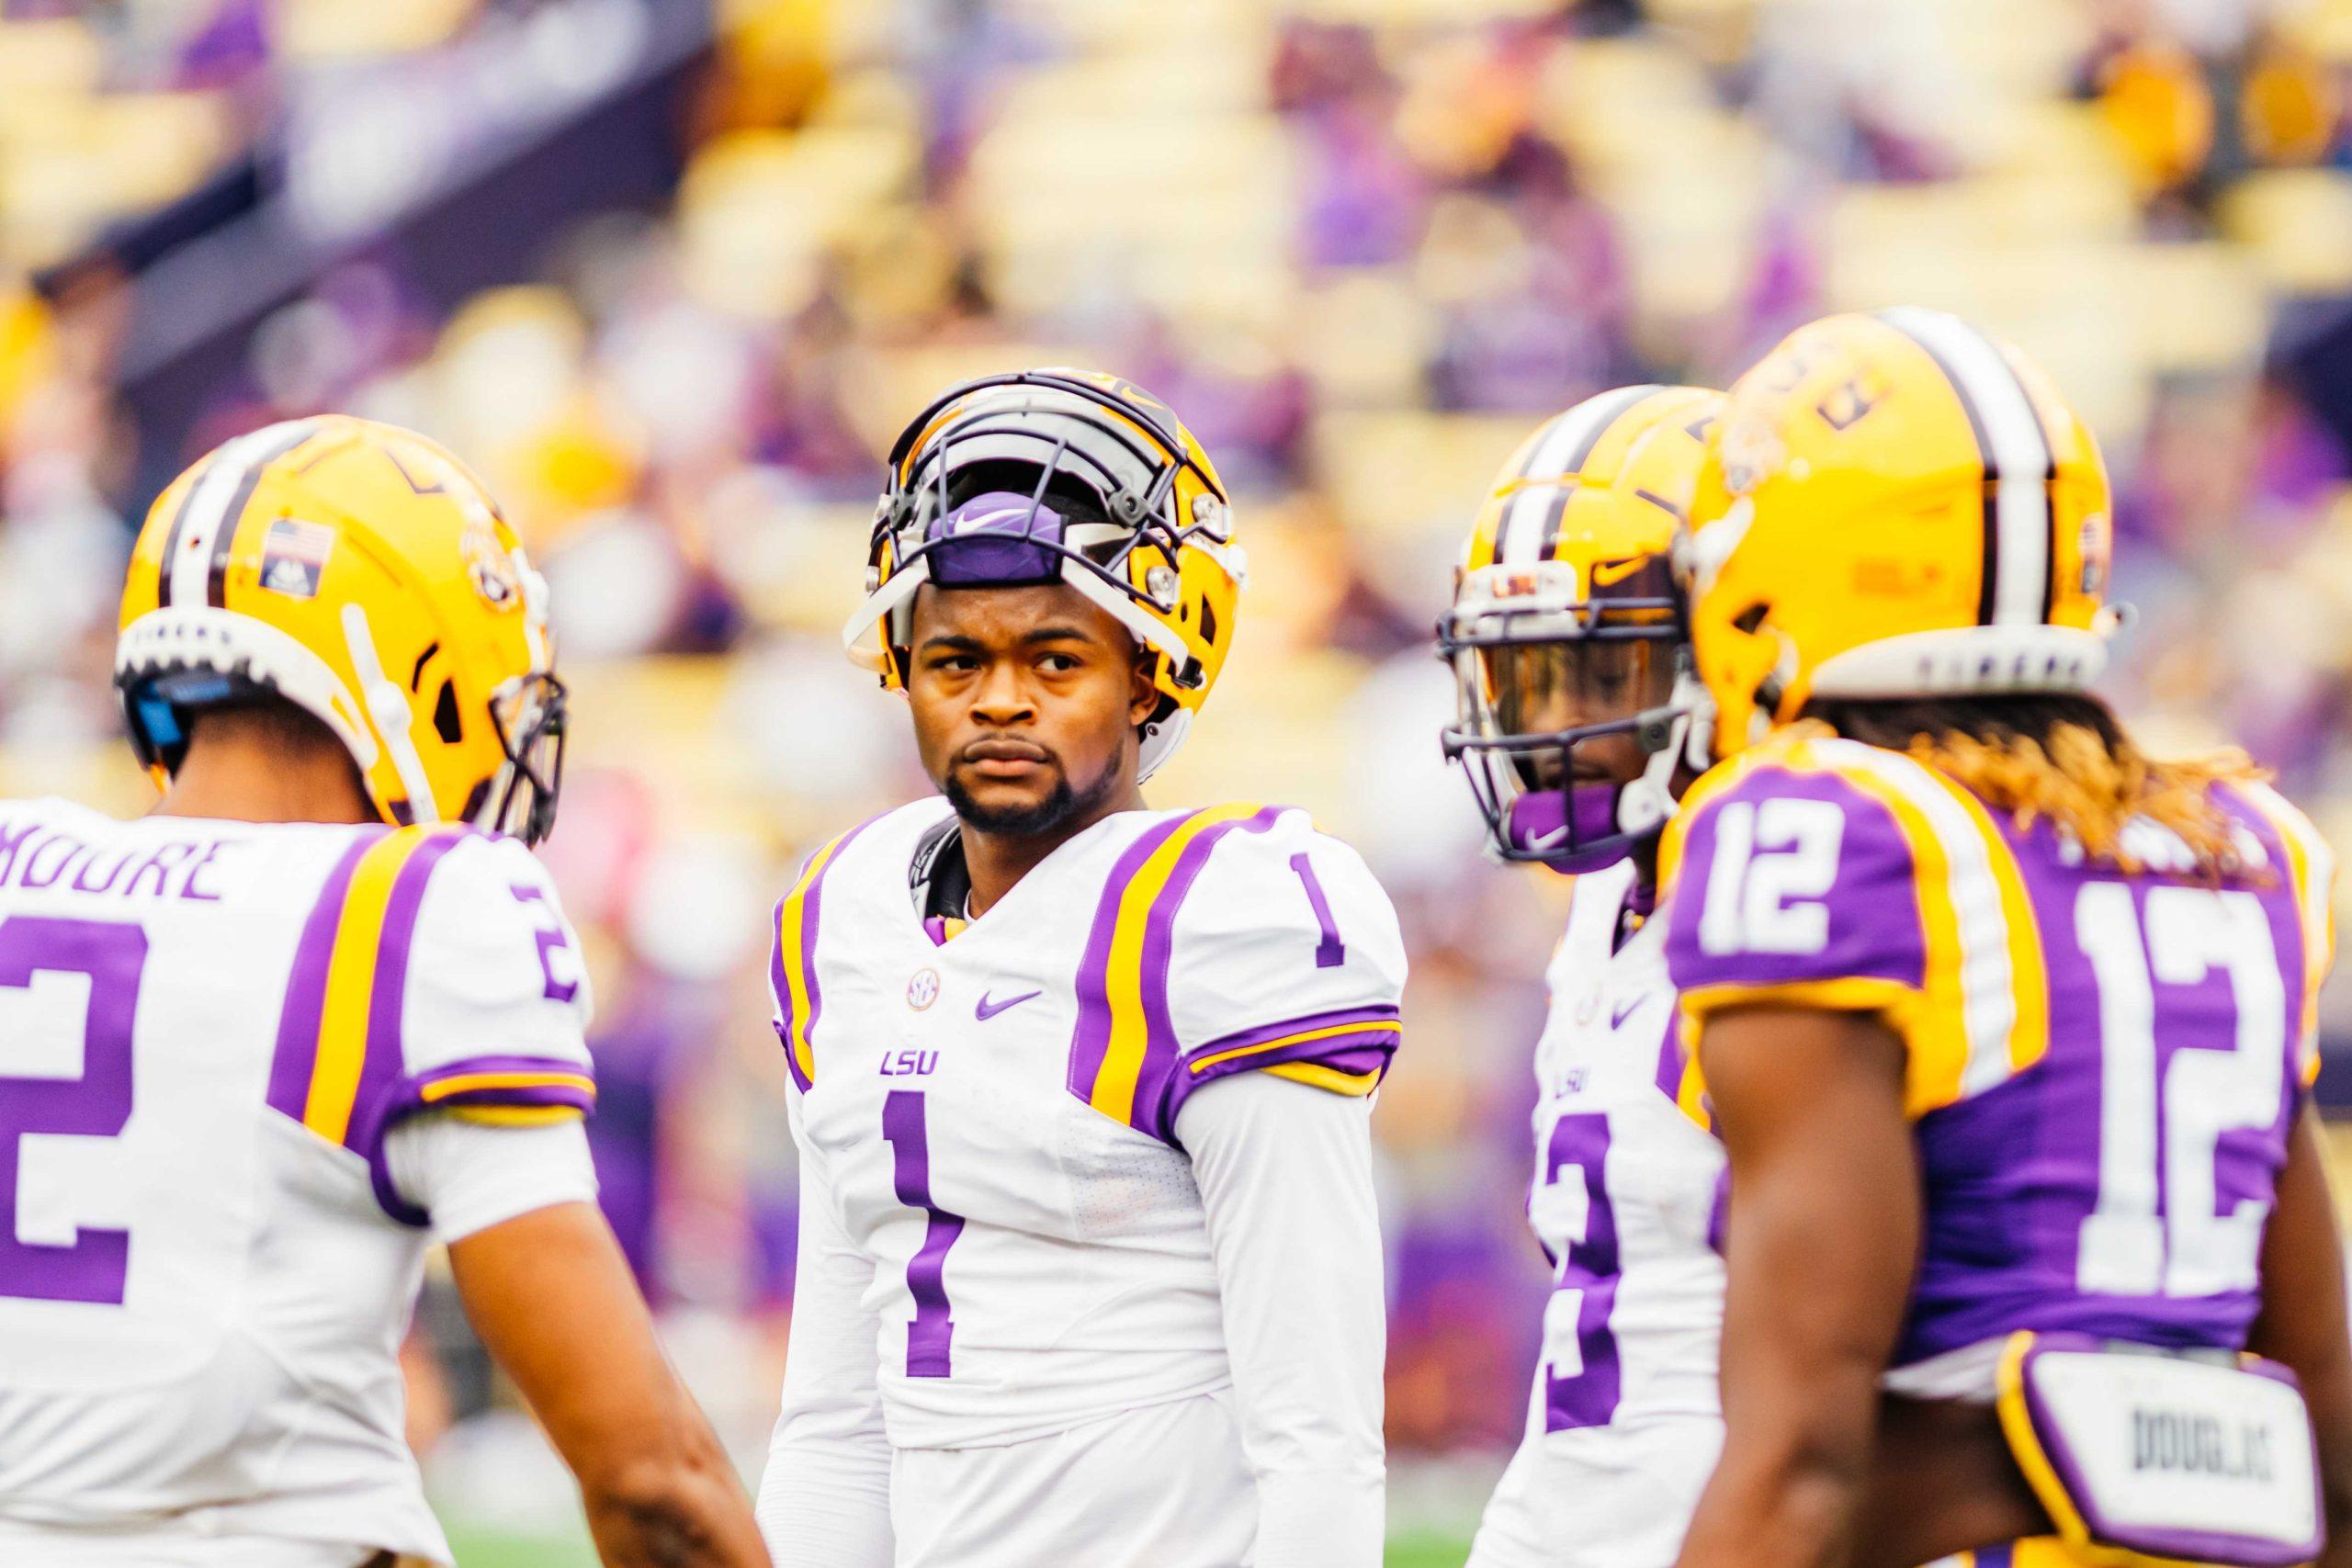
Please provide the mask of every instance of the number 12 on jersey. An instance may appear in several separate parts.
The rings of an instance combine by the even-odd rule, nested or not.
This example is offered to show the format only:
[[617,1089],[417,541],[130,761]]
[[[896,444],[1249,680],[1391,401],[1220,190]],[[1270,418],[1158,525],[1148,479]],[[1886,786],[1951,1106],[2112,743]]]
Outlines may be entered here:
[[[2079,1230],[2077,1283],[2087,1293],[2191,1297],[2255,1288],[2267,1200],[2240,1193],[2224,1208],[2219,1146],[2225,1134],[2270,1127],[2280,1115],[2286,1087],[2286,998],[2278,953],[2262,904],[2252,892],[2167,884],[2147,890],[2143,914],[2122,882],[2094,882],[2080,889],[2075,907],[2075,941],[2091,964],[2098,995],[2100,1058],[2099,1166],[2097,1206]],[[2202,1023],[2160,1013],[2154,987],[2198,987],[2217,973],[2226,980],[2234,1028],[2210,1035]]]
[[882,1133],[892,1147],[894,1189],[900,1202],[927,1213],[925,1238],[907,1266],[908,1287],[916,1307],[908,1333],[906,1375],[910,1378],[945,1378],[951,1376],[951,1348],[954,1325],[944,1285],[945,1258],[964,1227],[964,1217],[935,1206],[931,1194],[929,1153],[924,1094],[918,1090],[893,1090],[885,1097]]

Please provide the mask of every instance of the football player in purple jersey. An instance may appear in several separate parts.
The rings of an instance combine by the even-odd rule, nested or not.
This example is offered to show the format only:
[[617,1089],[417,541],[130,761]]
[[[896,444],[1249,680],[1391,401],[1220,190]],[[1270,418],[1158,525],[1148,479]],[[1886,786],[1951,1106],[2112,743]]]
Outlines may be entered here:
[[1575,877],[1566,929],[1547,968],[1548,1014],[1533,1052],[1537,1093],[1529,1222],[1556,1268],[1523,1440],[1487,1507],[1469,1568],[1668,1568],[1721,1442],[1716,1358],[1724,1285],[1713,1241],[1724,1168],[1721,1145],[1677,1108],[1683,1057],[1655,905],[1657,838],[1704,752],[1706,728],[1672,588],[1668,558],[1724,396],[1699,389],[1640,386],[1600,393],[1544,423],[1504,465],[1476,522],[1438,645],[1456,674],[1461,716],[1443,741],[1465,770],[1498,857],[1542,863]]
[[1682,1568],[2199,1563],[2250,1568],[2352,1561],[2352,1377],[2340,1250],[2308,1088],[2316,1068],[2315,995],[2331,962],[2331,854],[2311,825],[2237,755],[2165,763],[2144,755],[2088,688],[2105,663],[2109,490],[2092,436],[2040,372],[2014,350],[1939,312],[1901,310],[1830,319],[1798,332],[1736,386],[1680,547],[1697,666],[1716,706],[1719,764],[1692,786],[1667,836],[1668,956],[1695,1048],[1693,1108],[1712,1116],[1730,1156],[1723,1453],[1679,1558]]

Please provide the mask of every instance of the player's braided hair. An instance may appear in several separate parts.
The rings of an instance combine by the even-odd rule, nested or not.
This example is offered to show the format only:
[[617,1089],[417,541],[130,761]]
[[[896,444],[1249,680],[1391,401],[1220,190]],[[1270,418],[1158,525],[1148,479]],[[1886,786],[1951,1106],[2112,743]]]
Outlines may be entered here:
[[2184,761],[2154,761],[2140,750],[2102,700],[2087,694],[2056,694],[1885,701],[1815,699],[1803,716],[1848,739],[1909,754],[1957,781],[2023,827],[2043,818],[2076,840],[2089,857],[2133,872],[2141,868],[2120,845],[2124,827],[2137,817],[2177,833],[2193,853],[2199,875],[2217,880],[2241,869],[2231,819],[2211,791],[2214,783],[2257,781],[2267,774],[2234,748]]

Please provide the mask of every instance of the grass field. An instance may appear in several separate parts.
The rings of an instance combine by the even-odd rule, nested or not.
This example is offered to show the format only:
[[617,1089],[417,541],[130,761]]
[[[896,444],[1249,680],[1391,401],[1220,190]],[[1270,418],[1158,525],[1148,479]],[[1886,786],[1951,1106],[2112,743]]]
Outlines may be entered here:
[[[476,1442],[446,1449],[436,1468],[443,1484],[431,1489],[460,1568],[597,1568],[568,1477],[526,1419],[510,1412],[473,1423]],[[1448,1456],[1392,1455],[1387,1491],[1391,1534],[1385,1568],[1463,1568],[1480,1511],[1499,1473],[1504,1455],[1467,1451]]]
[[[596,1568],[596,1561],[583,1537],[528,1537],[492,1532],[469,1532],[454,1527],[449,1533],[461,1568]],[[1409,1534],[1392,1540],[1386,1557],[1386,1568],[1460,1568],[1467,1554],[1468,1541],[1428,1534]]]

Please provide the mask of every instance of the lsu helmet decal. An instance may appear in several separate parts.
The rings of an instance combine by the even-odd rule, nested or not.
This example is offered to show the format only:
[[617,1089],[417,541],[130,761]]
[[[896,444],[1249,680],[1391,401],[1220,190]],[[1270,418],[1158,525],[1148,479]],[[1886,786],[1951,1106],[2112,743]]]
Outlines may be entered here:
[[[1668,562],[1724,395],[1694,388],[1640,386],[1602,393],[1546,422],[1506,462],[1477,516],[1458,572],[1454,603],[1438,625],[1438,652],[1455,671],[1460,717],[1442,733],[1445,754],[1462,763],[1487,828],[1491,851],[1504,860],[1542,862],[1565,872],[1592,871],[1622,858],[1641,840],[1659,830],[1674,810],[1673,773],[1686,759],[1705,765],[1691,743],[1703,728],[1702,694],[1691,676]],[[1648,760],[1640,776],[1622,784],[1591,762],[1590,742],[1629,735]]]
[[225,443],[179,477],[155,502],[134,547],[121,612],[114,676],[136,752],[162,784],[181,764],[194,713],[272,696],[296,704],[326,726],[350,752],[371,802],[388,823],[463,822],[538,841],[551,829],[560,785],[566,705],[548,652],[544,584],[480,482],[439,444],[403,429],[334,414],[273,425]]
[[2116,615],[2104,604],[2111,531],[2109,479],[2093,434],[2038,368],[2013,348],[1942,312],[1907,308],[1828,318],[1797,331],[1737,382],[1700,479],[1689,529],[1677,547],[1697,667],[1715,707],[1715,754],[1728,755],[1797,716],[1810,697],[1883,698],[2084,689],[2100,674]]
[[1062,581],[1118,619],[1153,657],[1153,681],[1162,701],[1140,729],[1139,770],[1148,778],[1177,748],[1215,683],[1231,645],[1246,559],[1233,541],[1230,501],[1205,452],[1168,407],[1131,382],[1099,372],[1054,368],[992,376],[951,388],[912,421],[895,443],[872,536],[866,600],[843,630],[851,655],[896,690],[905,685],[914,593],[926,581],[945,587],[1021,586]]

